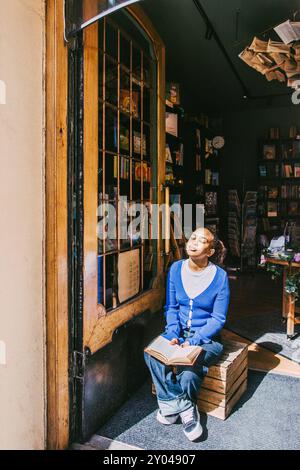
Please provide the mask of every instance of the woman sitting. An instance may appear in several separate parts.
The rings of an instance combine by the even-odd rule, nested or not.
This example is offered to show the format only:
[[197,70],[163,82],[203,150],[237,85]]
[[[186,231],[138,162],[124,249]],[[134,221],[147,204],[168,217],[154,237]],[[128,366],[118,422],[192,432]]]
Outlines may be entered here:
[[180,415],[183,426],[183,431],[189,440],[193,441],[201,437],[202,431],[197,404],[197,400],[201,384],[208,371],[208,367],[217,362],[222,354],[223,349],[219,334],[225,323],[229,302],[230,293],[227,273],[221,268],[209,260],[215,254],[218,247],[224,248],[221,242],[207,229],[196,229],[187,242],[186,249],[189,259],[177,261],[172,265],[168,273],[165,310],[166,324],[165,332],[161,335],[170,341],[172,345],[179,345],[183,347],[191,345],[200,345],[203,349],[193,366],[177,366],[173,368],[162,363],[145,353],[145,361],[150,370],[156,390],[159,408],[156,419],[162,424],[167,425],[174,424]]

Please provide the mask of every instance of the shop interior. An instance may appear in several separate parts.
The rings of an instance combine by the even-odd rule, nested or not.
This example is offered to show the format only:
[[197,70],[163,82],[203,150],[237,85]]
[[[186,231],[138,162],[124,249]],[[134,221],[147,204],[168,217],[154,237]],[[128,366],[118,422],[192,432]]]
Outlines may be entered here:
[[[243,340],[249,347],[249,368],[248,391],[239,401],[234,413],[225,422],[206,416],[208,434],[196,448],[213,448],[218,445],[229,448],[266,448],[269,443],[265,431],[273,427],[273,420],[264,415],[265,425],[260,426],[260,414],[278,408],[277,417],[282,413],[283,399],[295,400],[290,395],[296,377],[300,377],[300,344],[296,301],[300,280],[296,255],[300,250],[300,108],[296,101],[297,90],[292,82],[300,79],[300,37],[286,44],[273,28],[289,20],[296,23],[300,21],[299,1],[293,0],[243,1],[191,0],[144,0],[140,5],[164,43],[166,55],[166,128],[165,181],[170,197],[170,203],[205,205],[205,225],[217,235],[226,248],[226,255],[220,262],[230,278],[231,300],[223,337],[236,341]],[[182,443],[179,428],[171,436],[151,421],[156,400],[149,396],[149,380],[142,388],[132,389],[129,396],[89,443],[99,443],[100,436],[132,446],[153,449],[194,448],[195,444]],[[141,139],[136,141],[145,158],[141,168],[144,172],[142,193],[146,203],[150,197],[151,163],[145,155],[150,155],[151,129],[146,126],[153,111],[147,104],[147,91],[145,86],[142,127],[134,130]],[[114,296],[116,256],[101,256],[117,247],[101,245],[99,249],[99,262],[107,262],[106,292],[99,284],[98,301],[111,310],[123,302],[121,290]],[[142,289],[151,287],[151,245],[142,245],[143,272]],[[185,256],[184,240],[171,240],[168,256],[163,260],[168,268],[175,260]],[[120,194],[127,192],[129,166],[126,166],[126,139],[123,135],[124,160],[120,159]],[[114,174],[116,164],[105,155],[107,180]],[[120,12],[112,15],[123,27],[130,28]],[[281,434],[272,445],[284,448],[288,444]],[[139,186],[132,185],[133,199],[142,199]],[[253,423],[248,425],[244,408],[251,407]],[[115,187],[112,182],[107,199],[113,200]],[[114,148],[114,136],[106,134],[106,138]],[[280,402],[274,395],[277,390],[284,395]],[[121,248],[126,249],[127,240],[121,241]],[[237,425],[240,430],[238,439],[234,433]],[[106,190],[102,189],[101,197],[105,199]],[[139,243],[133,236],[132,244]],[[287,423],[293,416],[286,415]],[[126,31],[133,37],[135,31]],[[134,84],[131,95],[134,102]],[[147,140],[141,142],[143,133]],[[106,92],[113,94],[113,87]],[[115,119],[111,116],[112,128]],[[134,69],[134,56],[131,65]]]

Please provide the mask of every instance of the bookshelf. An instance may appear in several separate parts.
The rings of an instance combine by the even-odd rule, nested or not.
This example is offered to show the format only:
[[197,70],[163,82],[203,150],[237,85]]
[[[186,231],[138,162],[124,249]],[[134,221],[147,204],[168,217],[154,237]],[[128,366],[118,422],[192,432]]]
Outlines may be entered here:
[[193,219],[193,230],[196,226],[196,204],[205,204],[205,226],[219,234],[220,222],[219,210],[220,194],[220,151],[215,150],[212,145],[212,140],[216,133],[211,130],[200,120],[195,119],[191,120],[187,118],[184,127],[185,163],[185,180],[189,182],[185,187],[185,201],[194,206]]
[[267,235],[270,238],[278,233],[283,233],[288,222],[300,222],[300,139],[290,138],[288,139],[264,140],[259,142],[258,177],[259,175],[258,199],[259,233]]

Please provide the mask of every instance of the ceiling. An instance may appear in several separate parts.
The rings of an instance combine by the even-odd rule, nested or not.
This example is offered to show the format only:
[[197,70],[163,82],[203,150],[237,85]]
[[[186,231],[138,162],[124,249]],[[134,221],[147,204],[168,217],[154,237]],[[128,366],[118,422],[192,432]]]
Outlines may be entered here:
[[[296,20],[300,20],[300,0],[199,0],[226,50],[242,81],[254,99],[244,99],[244,89],[232,70],[215,39],[205,40],[206,24],[192,0],[142,0],[141,5],[151,20],[166,45],[166,68],[167,80],[180,83],[182,102],[183,106],[191,112],[197,112],[200,108],[208,112],[249,107],[292,106],[291,96],[277,96],[284,94],[291,93],[291,89],[284,84],[277,82],[269,82],[260,74],[245,64],[237,55],[252,41],[255,35],[266,39],[270,38],[277,40],[281,40],[272,29],[263,37],[260,33],[277,24],[289,19],[293,19],[293,12],[299,10]],[[257,96],[276,95],[274,98],[257,99]],[[237,29],[237,11],[239,20]]]

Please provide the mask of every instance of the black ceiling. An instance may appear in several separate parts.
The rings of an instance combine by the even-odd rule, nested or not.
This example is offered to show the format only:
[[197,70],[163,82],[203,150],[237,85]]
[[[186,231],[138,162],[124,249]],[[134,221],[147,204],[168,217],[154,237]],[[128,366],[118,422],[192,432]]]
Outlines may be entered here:
[[[247,100],[243,98],[245,91],[230,67],[214,38],[209,40],[205,39],[207,27],[193,0],[143,0],[141,4],[166,45],[166,71],[168,80],[180,83],[183,106],[193,112],[198,112],[200,108],[207,111],[219,111],[227,109],[238,109],[246,107],[292,105],[290,96],[281,96],[274,98],[255,99]],[[293,19],[293,12],[299,10],[296,20],[300,21],[300,0],[199,0],[239,75],[252,97],[271,95],[284,95],[292,91],[287,86],[278,82],[269,82],[260,74],[249,67],[237,56],[252,40],[255,35],[266,39],[271,38],[280,40],[273,30],[267,32],[264,37],[260,33],[277,24],[289,19]]]

